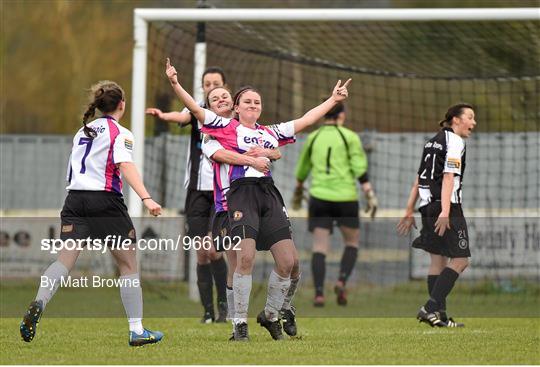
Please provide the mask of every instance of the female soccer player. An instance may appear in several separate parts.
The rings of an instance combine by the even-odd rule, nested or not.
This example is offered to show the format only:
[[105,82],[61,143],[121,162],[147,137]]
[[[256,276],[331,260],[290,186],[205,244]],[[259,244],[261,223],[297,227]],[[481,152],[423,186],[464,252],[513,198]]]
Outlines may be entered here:
[[[200,130],[202,126],[186,107],[181,111],[163,112],[156,108],[147,108],[146,113],[157,117],[168,122],[177,123],[182,127],[191,125],[191,138],[188,147],[184,186],[187,190],[185,206],[187,230],[187,236],[191,238],[205,238],[211,229],[213,198],[213,175],[211,163],[204,156],[201,150],[202,140]],[[197,284],[202,305],[204,309],[204,314],[201,320],[202,323],[225,322],[227,314],[226,281],[227,267],[222,255],[212,250],[206,250],[203,245],[197,252]],[[224,71],[220,67],[211,66],[204,71],[202,77],[202,87],[206,100],[209,90],[226,85],[226,79]],[[215,318],[213,295],[213,282],[216,287],[218,316]],[[208,104],[204,101],[199,101],[200,106],[207,108]]]
[[[227,172],[231,165],[241,165],[250,166],[265,174],[269,170],[270,159],[277,160],[281,158],[280,149],[267,149],[257,146],[253,147],[243,155],[229,150],[225,150],[217,140],[207,135],[203,142],[202,150],[206,156],[214,161],[214,176],[219,177]],[[225,251],[229,265],[229,270],[227,276],[227,301],[230,321],[234,319],[234,309],[233,276],[237,263],[234,239],[230,237],[230,229],[228,217],[226,195],[224,194],[214,198],[215,206],[215,213],[212,226],[213,240],[218,252]],[[229,90],[223,87],[217,87],[208,93],[206,104],[208,105],[211,111],[222,117],[233,118],[233,108],[232,98]],[[291,302],[294,295],[294,289],[285,299],[282,315],[285,319],[284,328],[288,335],[293,336],[297,333],[295,320]],[[218,193],[220,189],[215,180],[216,187],[214,193]],[[233,324],[233,335],[234,335],[234,323]],[[230,338],[234,341],[234,336]]]
[[430,253],[431,261],[427,278],[429,299],[420,310],[417,316],[418,320],[427,323],[433,327],[459,327],[463,325],[446,316],[446,299],[459,276],[469,264],[470,251],[467,227],[461,206],[462,200],[462,183],[465,166],[465,145],[463,139],[468,138],[476,126],[475,115],[472,105],[461,103],[450,107],[440,125],[442,129],[425,144],[418,174],[410,192],[405,214],[398,224],[398,232],[402,235],[406,235],[415,224],[413,213],[416,200],[420,197],[419,209],[422,215],[422,229],[419,237],[413,241],[412,247],[423,249]]
[[[136,259],[135,245],[136,237],[135,230],[122,196],[122,178],[128,183],[141,199],[151,215],[157,216],[161,214],[161,206],[153,200],[144,185],[133,161],[132,154],[134,142],[132,132],[118,124],[126,109],[124,90],[117,84],[110,81],[100,81],[91,88],[91,101],[83,117],[83,127],[75,134],[71,155],[69,161],[67,195],[61,214],[61,237],[63,241],[91,240],[109,245],[112,254],[118,266],[121,282],[120,293],[129,324],[129,345],[136,346],[159,342],[163,336],[162,332],[145,329],[142,324],[143,301]],[[29,342],[34,338],[37,325],[44,309],[55,293],[63,279],[67,277],[75,264],[81,250],[63,248],[55,262],[48,267],[41,278],[40,286],[34,301],[30,305],[20,325],[20,332],[24,341]],[[112,247],[105,241],[115,235],[119,242],[126,240],[130,247],[126,249]],[[100,111],[102,116],[88,123],[89,119],[95,116],[96,110]],[[49,286],[44,285],[44,278]]]
[[[290,224],[285,206],[281,195],[273,183],[270,173],[264,174],[248,167],[233,165],[227,173],[216,178],[219,188],[216,196],[223,195],[223,188],[229,188],[227,195],[228,211],[232,238],[236,236],[241,238],[238,262],[233,278],[233,284],[235,304],[235,340],[248,340],[247,316],[252,280],[252,270],[256,250],[270,250],[274,258],[276,266],[269,279],[266,307],[257,317],[258,323],[266,328],[274,339],[283,339],[279,319],[279,314],[290,288],[296,288],[297,277],[291,283],[291,277],[299,276],[297,253],[292,240]],[[166,73],[176,94],[197,118],[204,123],[202,131],[209,134],[218,140],[224,148],[242,153],[257,145],[266,148],[275,148],[295,141],[295,133],[313,124],[338,102],[347,98],[347,89],[350,79],[342,85],[340,80],[335,86],[331,97],[298,119],[267,127],[256,123],[262,111],[261,95],[251,87],[242,88],[235,94],[233,107],[238,118],[232,119],[220,117],[211,111],[201,108],[178,82],[176,71],[167,58]]]

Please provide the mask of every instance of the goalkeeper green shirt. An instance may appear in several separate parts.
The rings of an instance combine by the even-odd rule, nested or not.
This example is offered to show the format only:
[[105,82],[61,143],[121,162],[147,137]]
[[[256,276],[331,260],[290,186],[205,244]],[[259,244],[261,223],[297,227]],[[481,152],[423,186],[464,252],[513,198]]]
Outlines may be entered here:
[[317,130],[309,134],[307,140],[302,149],[296,169],[296,178],[304,182],[311,171],[312,175],[311,187],[309,191],[310,195],[320,200],[339,202],[354,201],[358,200],[357,181],[367,170],[367,158],[358,135],[350,129],[333,125],[324,125]]

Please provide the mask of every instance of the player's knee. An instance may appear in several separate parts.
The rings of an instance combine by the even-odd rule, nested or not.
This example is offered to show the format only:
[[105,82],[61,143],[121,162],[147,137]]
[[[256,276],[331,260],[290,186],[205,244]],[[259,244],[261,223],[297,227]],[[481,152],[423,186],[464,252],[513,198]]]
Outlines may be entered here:
[[120,275],[133,274],[137,273],[137,265],[136,261],[125,261],[119,260],[121,261],[117,261],[117,264]]
[[251,254],[239,254],[238,258],[237,259],[237,269],[238,269],[243,272],[250,272],[253,267],[254,261],[254,256]]
[[468,258],[462,258],[460,262],[461,268],[461,272],[462,272],[469,266],[469,262],[470,263]]
[[281,276],[286,277],[290,276],[294,267],[294,261],[293,257],[289,257],[281,259],[280,259],[276,266],[277,273]]

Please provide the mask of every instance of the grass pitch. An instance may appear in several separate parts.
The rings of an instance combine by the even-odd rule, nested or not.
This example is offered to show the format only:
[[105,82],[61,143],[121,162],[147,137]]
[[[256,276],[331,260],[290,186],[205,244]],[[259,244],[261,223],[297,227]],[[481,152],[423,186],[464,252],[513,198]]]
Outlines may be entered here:
[[540,363],[539,340],[540,323],[538,319],[463,319],[468,325],[462,329],[433,329],[412,319],[367,319],[325,319],[319,318],[299,319],[300,337],[277,342],[272,340],[266,331],[250,319],[250,331],[251,341],[247,343],[234,343],[226,340],[230,331],[230,325],[200,325],[197,319],[145,319],[145,326],[163,331],[165,336],[161,343],[135,348],[128,346],[126,324],[124,319],[68,319],[42,318],[36,338],[30,343],[22,342],[18,334],[19,319],[10,318],[0,320],[1,331],[1,364],[536,364]]
[[[22,342],[19,333],[19,323],[26,307],[35,294],[36,283],[1,283],[0,288],[0,363],[5,364],[540,364],[540,339],[539,294],[536,288],[518,293],[501,293],[485,287],[471,288],[462,285],[455,290],[449,307],[458,320],[467,323],[463,329],[436,329],[417,322],[414,318],[418,307],[425,297],[425,285],[420,282],[397,287],[352,290],[348,307],[337,307],[330,291],[325,309],[314,309],[310,304],[312,290],[307,287],[302,288],[297,297],[299,334],[297,338],[276,342],[252,318],[249,323],[251,342],[237,343],[227,341],[231,331],[230,324],[199,324],[200,305],[185,299],[186,290],[183,285],[143,285],[145,300],[145,327],[165,332],[162,343],[137,348],[129,347],[127,326],[117,289],[61,289],[47,308],[39,325],[36,337],[31,343]],[[264,301],[264,291],[258,292],[255,285],[253,293],[254,297],[250,311],[253,316],[261,309]],[[489,316],[480,319],[481,314]]]

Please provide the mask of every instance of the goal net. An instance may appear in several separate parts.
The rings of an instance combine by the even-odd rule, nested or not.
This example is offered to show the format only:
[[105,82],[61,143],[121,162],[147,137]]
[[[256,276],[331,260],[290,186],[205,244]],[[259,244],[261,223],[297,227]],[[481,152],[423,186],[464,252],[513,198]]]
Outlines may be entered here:
[[[425,277],[429,263],[427,254],[409,250],[410,239],[399,239],[393,230],[406,204],[410,186],[415,176],[424,142],[435,134],[448,106],[464,100],[475,106],[477,128],[467,143],[467,170],[464,181],[463,200],[471,237],[472,265],[464,275],[476,286],[488,279],[499,288],[516,290],[521,280],[537,282],[540,278],[538,209],[540,205],[540,117],[540,22],[536,20],[466,20],[458,17],[452,21],[407,20],[377,21],[348,20],[258,21],[209,21],[205,23],[206,66],[222,66],[232,91],[247,83],[261,90],[264,105],[261,121],[271,123],[285,121],[300,116],[328,95],[337,79],[353,78],[346,104],[347,119],[345,126],[359,133],[369,158],[369,176],[379,199],[379,219],[362,221],[359,261],[354,279],[358,285],[391,285]],[[198,27],[195,21],[150,21],[148,31],[146,106],[155,106],[168,111],[182,109],[164,73],[165,58],[169,57],[178,71],[181,82],[190,89],[201,84],[193,72],[198,61],[194,54]],[[183,208],[185,191],[182,187],[187,141],[186,131],[152,118],[146,118],[145,178],[167,207]],[[283,148],[283,158],[274,164],[273,177],[288,204],[295,185],[294,171],[299,153],[307,134],[299,134],[297,144]],[[306,230],[305,210],[294,214],[295,243],[300,250],[306,283],[311,283],[309,266],[311,237]],[[334,233],[328,276],[335,281],[341,253],[342,238]],[[261,281],[271,267],[272,258],[263,256],[255,268]]]

